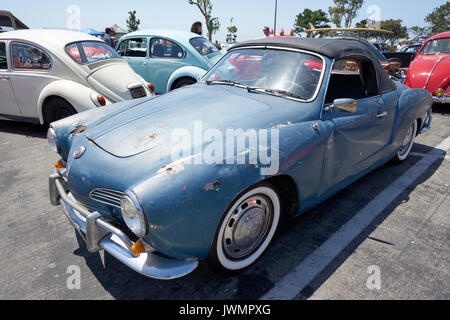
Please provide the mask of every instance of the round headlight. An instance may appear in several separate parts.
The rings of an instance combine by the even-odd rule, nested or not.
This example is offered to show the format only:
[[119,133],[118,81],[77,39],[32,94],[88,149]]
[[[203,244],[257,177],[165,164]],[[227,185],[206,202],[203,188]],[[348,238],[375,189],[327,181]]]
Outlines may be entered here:
[[131,192],[127,192],[121,199],[121,209],[124,220],[128,227],[136,236],[140,237],[144,237],[146,233],[146,220],[140,205],[135,196]]
[[50,127],[48,130],[47,134],[47,138],[50,146],[55,152],[59,154],[60,152],[60,147],[57,138],[56,134],[53,128]]

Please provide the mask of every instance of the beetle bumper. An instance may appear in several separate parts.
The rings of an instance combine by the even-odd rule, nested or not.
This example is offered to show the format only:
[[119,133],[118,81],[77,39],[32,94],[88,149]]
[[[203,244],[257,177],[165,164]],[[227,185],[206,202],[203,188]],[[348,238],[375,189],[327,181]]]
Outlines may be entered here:
[[441,97],[433,96],[433,102],[435,103],[446,104],[450,104],[450,93],[448,93]]
[[54,205],[61,205],[66,216],[71,224],[80,234],[85,240],[89,252],[97,252],[101,250],[105,250],[117,259],[135,271],[150,278],[165,280],[180,278],[190,273],[196,269],[199,261],[177,260],[170,259],[150,252],[137,255],[132,252],[131,248],[134,244],[125,233],[102,218],[101,214],[97,212],[91,212],[86,208],[75,200],[71,194],[66,192],[67,188],[64,178],[59,172],[55,172],[49,179],[50,202]]

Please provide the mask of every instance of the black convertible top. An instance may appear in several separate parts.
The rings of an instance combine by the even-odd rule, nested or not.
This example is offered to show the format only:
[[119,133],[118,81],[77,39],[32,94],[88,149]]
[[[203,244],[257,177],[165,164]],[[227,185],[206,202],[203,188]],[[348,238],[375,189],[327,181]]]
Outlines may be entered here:
[[283,37],[275,37],[271,38],[265,38],[247,41],[236,44],[229,50],[245,47],[261,46],[265,47],[272,46],[299,49],[314,52],[328,57],[332,59],[338,59],[355,57],[365,57],[373,63],[377,74],[379,91],[383,93],[391,90],[396,89],[396,85],[388,76],[381,65],[378,57],[365,46],[358,41],[349,39],[337,39],[315,38]]

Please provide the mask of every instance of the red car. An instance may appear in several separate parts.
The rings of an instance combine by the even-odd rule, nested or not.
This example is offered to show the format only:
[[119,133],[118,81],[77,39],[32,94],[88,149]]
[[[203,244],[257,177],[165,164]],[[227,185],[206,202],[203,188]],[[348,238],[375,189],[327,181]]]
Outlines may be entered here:
[[422,88],[427,90],[432,94],[434,103],[443,103],[450,104],[450,31],[448,31],[434,36],[425,41],[414,60],[411,64],[407,74],[405,84],[411,88]]

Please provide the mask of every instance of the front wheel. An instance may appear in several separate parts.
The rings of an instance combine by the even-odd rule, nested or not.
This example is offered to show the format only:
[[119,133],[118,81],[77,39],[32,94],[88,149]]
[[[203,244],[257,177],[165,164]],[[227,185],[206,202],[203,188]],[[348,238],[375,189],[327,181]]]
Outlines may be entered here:
[[399,163],[404,161],[409,155],[412,148],[414,144],[417,131],[417,121],[414,121],[411,125],[408,130],[405,138],[401,147],[397,153],[394,158],[394,162],[395,162]]
[[266,250],[273,238],[279,225],[281,207],[279,195],[272,185],[265,183],[250,190],[235,200],[226,211],[216,234],[214,242],[209,256],[207,260],[210,267],[215,271],[226,273],[230,273],[241,272],[256,262]]

